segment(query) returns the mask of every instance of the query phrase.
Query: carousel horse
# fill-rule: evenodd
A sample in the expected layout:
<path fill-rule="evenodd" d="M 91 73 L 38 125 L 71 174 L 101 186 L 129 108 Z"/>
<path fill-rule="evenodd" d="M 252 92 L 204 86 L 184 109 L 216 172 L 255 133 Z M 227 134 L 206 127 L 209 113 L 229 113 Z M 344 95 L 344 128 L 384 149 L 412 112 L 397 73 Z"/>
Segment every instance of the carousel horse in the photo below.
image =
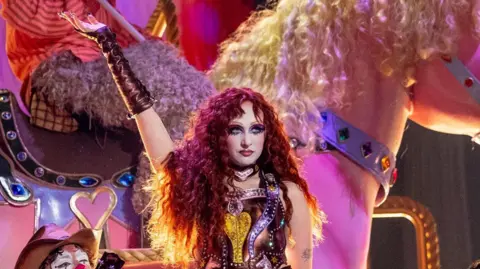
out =
<path fill-rule="evenodd" d="M 367 260 L 373 209 L 384 201 L 396 179 L 395 161 L 408 118 L 434 131 L 471 136 L 473 142 L 480 143 L 480 91 L 479 0 L 451 0 L 443 1 L 409 0 L 359 1 L 345 0 L 332 1 L 322 0 L 280 0 L 275 10 L 258 12 L 240 27 L 234 35 L 221 46 L 221 54 L 209 73 L 217 89 L 236 87 L 247 87 L 258 90 L 277 105 L 298 156 L 302 158 L 304 172 L 329 221 L 323 228 L 325 239 L 314 251 L 314 268 L 365 268 Z"/>
<path fill-rule="evenodd" d="M 148 246 L 143 240 L 142 218 L 140 214 L 148 200 L 141 191 L 142 183 L 150 177 L 150 163 L 142 153 L 143 147 L 133 121 L 128 119 L 126 110 L 103 57 L 90 62 L 83 62 L 70 51 L 64 51 L 55 54 L 41 62 L 31 75 L 33 90 L 48 103 L 69 112 L 79 124 L 77 131 L 68 133 L 55 132 L 55 126 L 65 124 L 46 114 L 46 106 L 36 106 L 36 115 L 44 114 L 43 129 L 31 124 L 31 119 L 21 111 L 12 89 L 0 89 L 0 208 L 2 235 L 0 245 L 12 247 L 2 248 L 0 260 L 6 261 L 6 268 L 13 268 L 13 262 L 28 239 L 38 228 L 48 223 L 54 223 L 72 233 L 82 227 L 68 202 L 73 195 L 79 192 L 90 193 L 90 200 L 95 204 L 96 191 L 105 186 L 115 191 L 118 201 L 103 229 L 102 248 L 127 249 Z M 125 48 L 124 53 L 140 79 L 149 89 L 158 101 L 154 106 L 156 111 L 162 115 L 173 139 L 181 139 L 191 113 L 208 97 L 214 92 L 213 86 L 203 74 L 188 64 L 174 47 L 159 39 L 147 37 L 145 41 Z M 85 205 L 84 212 L 86 217 L 99 215 L 98 211 Z"/>

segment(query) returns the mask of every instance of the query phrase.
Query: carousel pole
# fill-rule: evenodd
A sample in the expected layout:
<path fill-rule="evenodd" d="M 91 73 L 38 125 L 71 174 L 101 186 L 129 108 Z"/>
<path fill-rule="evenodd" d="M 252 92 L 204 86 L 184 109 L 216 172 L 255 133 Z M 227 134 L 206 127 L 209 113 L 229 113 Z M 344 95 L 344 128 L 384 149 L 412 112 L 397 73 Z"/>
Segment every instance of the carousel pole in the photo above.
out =
<path fill-rule="evenodd" d="M 107 0 L 97 0 L 97 1 L 111 16 L 123 27 L 139 42 L 141 42 L 145 41 L 145 37 L 127 21 Z"/>

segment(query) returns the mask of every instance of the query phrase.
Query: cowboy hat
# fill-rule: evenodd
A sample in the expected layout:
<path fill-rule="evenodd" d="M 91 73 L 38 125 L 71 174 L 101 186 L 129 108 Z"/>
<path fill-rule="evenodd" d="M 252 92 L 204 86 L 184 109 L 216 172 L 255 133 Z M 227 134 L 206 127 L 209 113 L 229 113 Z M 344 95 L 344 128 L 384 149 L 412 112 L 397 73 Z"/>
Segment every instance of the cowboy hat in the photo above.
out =
<path fill-rule="evenodd" d="M 63 229 L 54 224 L 48 224 L 43 226 L 34 234 L 20 254 L 14 269 L 38 269 L 51 252 L 60 247 L 71 244 L 75 244 L 81 247 L 88 255 L 91 265 L 94 266 L 98 255 L 99 243 L 96 231 L 89 229 L 82 229 L 72 235 Z"/>

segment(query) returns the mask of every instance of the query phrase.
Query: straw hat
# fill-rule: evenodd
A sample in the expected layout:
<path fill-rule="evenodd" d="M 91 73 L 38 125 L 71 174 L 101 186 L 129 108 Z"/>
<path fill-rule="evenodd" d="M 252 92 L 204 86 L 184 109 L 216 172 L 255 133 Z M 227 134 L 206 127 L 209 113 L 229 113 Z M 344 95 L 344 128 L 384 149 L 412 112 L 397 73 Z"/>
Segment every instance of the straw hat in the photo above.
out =
<path fill-rule="evenodd" d="M 82 229 L 72 235 L 71 235 L 62 228 L 54 224 L 48 224 L 41 227 L 33 236 L 22 251 L 15 266 L 15 269 L 38 269 L 42 263 L 52 251 L 60 247 L 71 244 L 75 244 L 79 246 L 87 253 L 92 267 L 96 263 L 99 247 L 98 234 L 99 233 L 91 229 Z"/>

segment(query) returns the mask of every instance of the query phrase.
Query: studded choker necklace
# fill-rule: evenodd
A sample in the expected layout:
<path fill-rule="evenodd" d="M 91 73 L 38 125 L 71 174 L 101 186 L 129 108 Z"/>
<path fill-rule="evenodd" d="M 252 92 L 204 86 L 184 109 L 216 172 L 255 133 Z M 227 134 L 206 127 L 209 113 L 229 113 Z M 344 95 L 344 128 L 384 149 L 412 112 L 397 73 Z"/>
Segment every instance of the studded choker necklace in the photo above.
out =
<path fill-rule="evenodd" d="M 256 174 L 259 170 L 259 166 L 255 164 L 253 165 L 248 166 L 244 167 L 240 167 L 233 165 L 232 166 L 233 170 L 234 169 L 235 178 L 234 178 L 236 181 L 243 182 L 247 180 L 250 177 Z"/>

